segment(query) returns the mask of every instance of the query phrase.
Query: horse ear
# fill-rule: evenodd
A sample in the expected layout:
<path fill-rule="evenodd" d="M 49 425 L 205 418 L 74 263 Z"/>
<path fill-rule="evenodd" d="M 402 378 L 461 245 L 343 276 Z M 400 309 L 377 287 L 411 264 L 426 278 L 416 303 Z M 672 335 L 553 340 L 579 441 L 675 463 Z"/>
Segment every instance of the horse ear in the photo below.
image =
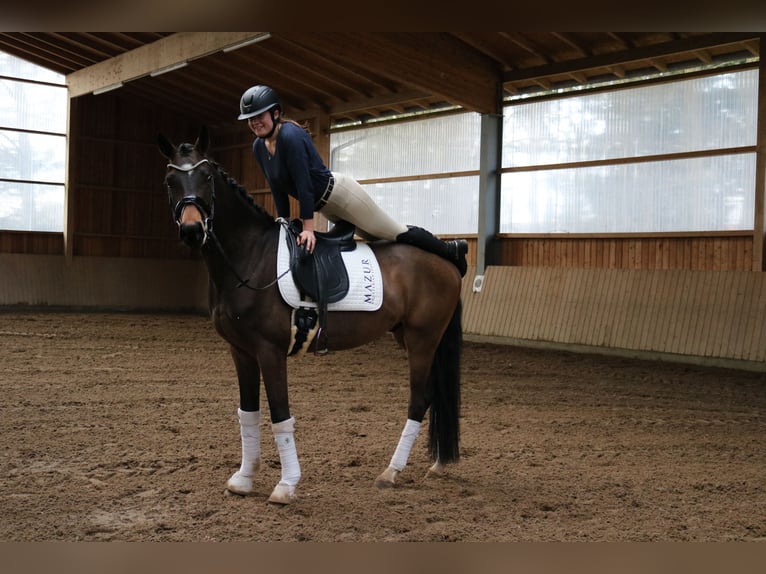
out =
<path fill-rule="evenodd" d="M 195 143 L 195 147 L 201 154 L 205 155 L 207 151 L 209 144 L 209 135 L 207 127 L 204 124 L 201 128 L 200 133 Z"/>
<path fill-rule="evenodd" d="M 159 146 L 161 152 L 166 158 L 171 159 L 173 158 L 176 152 L 175 147 L 165 135 L 160 132 L 157 137 L 157 142 Z"/>

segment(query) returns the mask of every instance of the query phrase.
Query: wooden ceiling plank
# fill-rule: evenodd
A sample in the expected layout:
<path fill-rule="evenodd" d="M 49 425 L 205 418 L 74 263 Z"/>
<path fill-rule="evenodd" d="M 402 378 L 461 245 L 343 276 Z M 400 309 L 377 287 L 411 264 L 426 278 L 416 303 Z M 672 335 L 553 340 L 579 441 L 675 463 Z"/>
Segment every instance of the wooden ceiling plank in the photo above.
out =
<path fill-rule="evenodd" d="M 569 46 L 575 51 L 577 52 L 580 57 L 586 57 L 590 55 L 588 51 L 571 37 L 571 35 L 565 33 L 557 32 L 552 32 L 551 34 Z"/>
<path fill-rule="evenodd" d="M 569 76 L 575 80 L 578 84 L 586 84 L 588 79 L 586 75 L 587 74 L 585 74 L 581 72 L 572 72 L 567 75 Z"/>
<path fill-rule="evenodd" d="M 668 72 L 669 68 L 667 64 L 656 58 L 652 58 L 648 60 L 648 61 L 654 68 L 663 73 Z"/>
<path fill-rule="evenodd" d="M 373 67 L 369 66 L 370 60 L 364 50 L 360 49 L 353 37 L 343 36 L 338 33 L 292 33 L 288 34 L 280 33 L 279 38 L 286 39 L 302 49 L 312 53 L 323 61 L 325 65 L 331 65 L 353 74 L 376 87 L 385 91 L 396 91 L 398 86 L 387 76 L 383 76 Z"/>
<path fill-rule="evenodd" d="M 634 47 L 631 41 L 627 39 L 624 35 L 616 32 L 607 32 L 608 36 L 618 41 L 621 45 L 622 49 L 629 49 Z"/>
<path fill-rule="evenodd" d="M 484 113 L 496 113 L 495 87 L 501 76 L 500 66 L 495 62 L 474 52 L 467 53 L 460 42 L 444 34 L 432 33 L 382 33 L 353 36 L 361 52 L 373 63 L 367 64 L 376 67 L 379 72 L 414 89 L 432 93 L 469 110 Z M 358 57 L 358 53 L 351 56 Z"/>
<path fill-rule="evenodd" d="M 88 42 L 82 41 L 79 43 L 84 46 L 94 48 L 94 45 L 99 46 L 104 56 L 102 59 L 113 57 L 121 53 L 132 50 L 142 45 L 156 41 L 170 34 L 160 33 L 135 33 L 113 32 L 84 32 L 80 33 L 67 33 L 68 36 L 85 38 Z"/>
<path fill-rule="evenodd" d="M 332 116 L 350 114 L 365 110 L 369 108 L 388 107 L 393 108 L 397 105 L 404 105 L 428 97 L 428 93 L 420 91 L 411 91 L 409 92 L 403 92 L 370 98 L 365 100 L 357 100 L 344 104 L 332 106 L 329 112 Z"/>
<path fill-rule="evenodd" d="M 606 69 L 611 73 L 617 77 L 621 79 L 626 77 L 627 73 L 624 67 L 618 65 L 606 66 Z"/>
<path fill-rule="evenodd" d="M 743 42 L 744 47 L 754 56 L 759 56 L 760 48 L 760 44 L 759 40 L 754 39 Z"/>
<path fill-rule="evenodd" d="M 8 52 L 22 58 L 26 55 L 29 60 L 35 62 L 39 59 L 52 62 L 51 69 L 64 74 L 71 70 L 87 64 L 88 62 L 83 56 L 66 48 L 54 44 L 34 34 L 24 33 L 20 34 L 12 33 L 6 35 L 13 38 L 6 44 L 11 48 Z"/>
<path fill-rule="evenodd" d="M 359 94 L 354 88 L 350 88 L 329 75 L 323 73 L 314 68 L 305 65 L 300 61 L 291 60 L 280 53 L 265 46 L 262 50 L 268 57 L 259 58 L 259 67 L 284 74 L 284 70 L 289 69 L 295 72 L 289 75 L 297 84 L 322 94 L 326 97 L 343 101 L 349 101 L 348 92 Z"/>
<path fill-rule="evenodd" d="M 268 45 L 264 45 L 264 49 L 272 49 L 278 52 L 293 65 L 299 65 L 322 75 L 326 81 L 332 82 L 364 98 L 373 98 L 376 92 L 374 83 L 367 77 L 359 74 L 354 71 L 339 65 L 312 50 L 308 50 L 302 45 L 276 34 L 272 34 L 272 39 Z"/>
<path fill-rule="evenodd" d="M 499 49 L 495 43 L 492 43 L 487 40 L 488 33 L 480 33 L 452 32 L 451 35 L 475 50 L 501 63 L 504 68 L 511 69 L 515 67 L 515 64 L 509 60 L 508 56 Z"/>
<path fill-rule="evenodd" d="M 531 41 L 523 36 L 518 32 L 502 32 L 501 34 L 508 38 L 508 39 L 534 56 L 540 59 L 545 63 L 549 63 L 553 61 L 550 57 L 543 53 L 541 49 L 533 45 Z"/>
<path fill-rule="evenodd" d="M 157 70 L 206 56 L 243 41 L 261 36 L 266 36 L 264 32 L 180 32 L 106 60 L 68 74 L 67 79 L 70 98 L 93 92 L 98 89 L 143 77 Z"/>
<path fill-rule="evenodd" d="M 525 80 L 598 68 L 602 68 L 681 53 L 692 52 L 710 47 L 728 44 L 739 44 L 754 37 L 756 33 L 714 33 L 641 47 L 614 53 L 596 55 L 586 58 L 575 60 L 555 63 L 507 72 L 503 75 L 504 82 Z"/>
<path fill-rule="evenodd" d="M 705 50 L 696 50 L 692 53 L 699 58 L 702 62 L 706 64 L 710 64 L 713 62 L 713 58 L 709 51 Z"/>

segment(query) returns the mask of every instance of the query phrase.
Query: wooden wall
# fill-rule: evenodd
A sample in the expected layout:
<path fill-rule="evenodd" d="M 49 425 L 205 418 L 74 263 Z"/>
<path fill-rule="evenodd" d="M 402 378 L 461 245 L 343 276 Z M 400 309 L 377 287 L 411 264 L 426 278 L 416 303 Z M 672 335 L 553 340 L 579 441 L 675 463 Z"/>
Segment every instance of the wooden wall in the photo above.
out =
<path fill-rule="evenodd" d="M 191 259 L 195 255 L 179 243 L 177 229 L 171 217 L 166 191 L 163 184 L 166 162 L 157 148 L 156 135 L 161 131 L 177 142 L 196 137 L 199 127 L 179 116 L 114 95 L 106 94 L 98 96 L 84 96 L 72 100 L 70 119 L 69 195 L 70 213 L 67 230 L 70 254 L 74 256 L 174 258 Z"/>
<path fill-rule="evenodd" d="M 202 261 L 137 258 L 77 257 L 69 261 L 62 255 L 40 255 L 0 254 L 0 306 L 44 308 L 56 308 L 204 312 L 207 308 L 207 272 Z"/>
<path fill-rule="evenodd" d="M 680 234 L 665 236 L 658 235 L 614 237 L 565 237 L 553 235 L 541 237 L 503 236 L 499 239 L 500 253 L 498 264 L 514 266 L 619 269 L 675 269 L 733 271 L 740 270 L 751 270 L 753 265 L 753 232 L 732 232 L 730 233 Z"/>
<path fill-rule="evenodd" d="M 34 232 L 18 231 L 0 230 L 0 253 L 48 254 L 63 254 L 64 250 L 63 234 L 54 232 Z"/>
<path fill-rule="evenodd" d="M 465 334 L 481 339 L 529 345 L 541 344 L 631 355 L 642 353 L 647 356 L 766 371 L 766 273 L 743 271 L 643 270 L 619 269 L 576 269 L 529 267 L 487 267 L 481 292 L 472 292 L 473 269 L 465 276 L 463 292 L 464 312 L 463 323 Z"/>

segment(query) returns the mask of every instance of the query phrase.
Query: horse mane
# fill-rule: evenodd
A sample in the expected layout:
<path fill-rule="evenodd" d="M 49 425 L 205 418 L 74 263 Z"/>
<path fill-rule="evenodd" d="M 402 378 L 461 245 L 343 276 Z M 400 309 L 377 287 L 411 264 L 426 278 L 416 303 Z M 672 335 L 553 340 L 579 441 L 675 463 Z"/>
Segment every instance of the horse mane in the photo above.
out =
<path fill-rule="evenodd" d="M 260 217 L 267 218 L 273 222 L 274 220 L 273 216 L 262 205 L 258 204 L 241 184 L 231 176 L 216 162 L 208 158 L 208 159 L 216 168 L 229 187 L 234 189 L 245 201 L 250 206 L 251 206 Z"/>

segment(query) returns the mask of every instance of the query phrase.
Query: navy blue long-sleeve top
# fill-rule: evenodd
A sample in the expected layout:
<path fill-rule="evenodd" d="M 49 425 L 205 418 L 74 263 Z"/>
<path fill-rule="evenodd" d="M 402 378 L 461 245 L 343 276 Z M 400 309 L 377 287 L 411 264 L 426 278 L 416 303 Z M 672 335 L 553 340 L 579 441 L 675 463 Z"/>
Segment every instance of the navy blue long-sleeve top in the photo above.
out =
<path fill-rule="evenodd" d="M 276 207 L 278 217 L 290 218 L 289 196 L 295 197 L 299 201 L 301 219 L 313 219 L 315 202 L 320 199 L 327 187 L 331 172 L 325 165 L 314 145 L 310 135 L 301 127 L 290 122 L 283 122 L 279 131 L 274 156 L 270 155 L 262 138 L 256 138 L 253 143 L 253 152 L 268 182 Z"/>

